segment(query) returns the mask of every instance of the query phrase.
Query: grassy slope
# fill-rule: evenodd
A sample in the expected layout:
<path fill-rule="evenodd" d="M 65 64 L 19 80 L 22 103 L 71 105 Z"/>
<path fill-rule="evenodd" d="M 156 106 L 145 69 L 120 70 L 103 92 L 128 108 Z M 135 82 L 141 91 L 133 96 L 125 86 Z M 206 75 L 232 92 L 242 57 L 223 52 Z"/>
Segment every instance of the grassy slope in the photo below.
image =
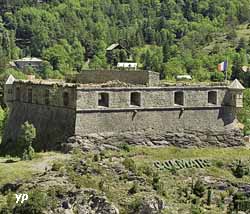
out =
<path fill-rule="evenodd" d="M 83 187 L 99 189 L 106 194 L 109 199 L 119 207 L 122 213 L 127 213 L 126 208 L 129 204 L 133 203 L 139 197 L 144 195 L 157 194 L 164 198 L 171 208 L 165 211 L 168 213 L 172 213 L 172 209 L 179 213 L 187 213 L 191 206 L 190 203 L 181 202 L 179 192 L 186 188 L 191 186 L 192 179 L 196 180 L 199 176 L 202 179 L 211 179 L 217 181 L 225 181 L 231 183 L 250 183 L 250 176 L 245 176 L 241 179 L 234 177 L 228 165 L 234 161 L 240 159 L 246 161 L 250 161 L 250 150 L 246 148 L 225 148 L 221 149 L 217 148 L 209 148 L 199 149 L 195 148 L 191 149 L 169 148 L 156 148 L 134 147 L 128 152 L 124 151 L 120 152 L 111 151 L 105 152 L 104 159 L 101 161 L 93 161 L 94 154 L 88 154 L 85 157 L 89 166 L 97 172 L 94 174 L 89 174 L 81 176 L 77 176 L 77 174 L 72 175 L 74 182 Z M 208 168 L 198 169 L 188 169 L 178 170 L 177 174 L 173 174 L 169 171 L 165 170 L 161 171 L 156 169 L 153 165 L 153 161 L 161 161 L 175 159 L 183 159 L 187 160 L 196 158 L 209 159 L 213 162 L 212 166 Z M 134 185 L 134 181 L 127 179 L 126 174 L 118 175 L 114 173 L 111 169 L 122 163 L 125 158 L 129 158 L 134 160 L 136 164 L 136 175 L 143 178 L 146 182 L 144 183 L 139 182 L 139 191 L 135 194 L 132 195 L 128 194 L 129 189 Z M 156 191 L 152 188 L 153 172 L 159 172 L 160 180 L 163 186 L 162 190 Z M 214 205 L 211 210 L 211 213 L 224 213 L 224 210 Z M 150 176 L 145 172 L 145 168 L 152 172 Z M 104 185 L 103 189 L 100 189 L 99 184 L 102 181 Z M 221 193 L 215 191 L 214 195 L 220 196 Z M 220 166 L 215 163 L 223 163 Z"/>
<path fill-rule="evenodd" d="M 166 148 L 130 147 L 130 151 L 105 151 L 102 160 L 94 160 L 95 153 L 82 154 L 76 153 L 70 163 L 60 161 L 66 157 L 62 154 L 54 153 L 48 153 L 40 154 L 35 160 L 25 162 L 21 161 L 14 163 L 5 163 L 3 158 L 0 159 L 0 185 L 10 182 L 13 182 L 19 179 L 23 180 L 30 179 L 38 172 L 42 172 L 47 165 L 56 160 L 62 163 L 66 163 L 62 167 L 67 170 L 70 176 L 70 181 L 84 188 L 93 188 L 105 193 L 109 200 L 113 202 L 120 210 L 122 214 L 127 213 L 128 205 L 135 203 L 136 199 L 145 196 L 157 194 L 163 198 L 169 206 L 165 213 L 187 213 L 192 205 L 179 195 L 184 189 L 190 187 L 192 180 L 199 177 L 203 179 L 207 178 L 217 181 L 226 181 L 232 183 L 250 183 L 250 176 L 245 176 L 241 179 L 234 177 L 228 165 L 236 160 L 241 159 L 249 163 L 250 157 L 250 150 L 244 147 L 240 148 L 205 148 L 201 149 L 193 148 L 194 149 Z M 209 159 L 213 162 L 212 167 L 200 169 L 188 169 L 178 170 L 176 174 L 166 170 L 157 170 L 153 165 L 154 161 L 162 161 L 174 159 L 183 159 L 187 160 L 196 158 Z M 139 182 L 137 192 L 131 195 L 128 192 L 137 180 L 129 179 L 129 172 L 120 174 L 115 173 L 113 169 L 121 165 L 126 158 L 133 159 L 137 168 L 131 171 L 138 177 L 143 178 L 145 182 Z M 81 159 L 85 160 L 89 170 L 86 174 L 80 175 L 74 171 L 74 163 L 72 166 L 72 162 L 78 164 Z M 160 190 L 154 190 L 152 186 L 153 174 L 157 172 L 159 174 L 162 187 Z M 208 213 L 224 213 L 223 209 L 214 204 Z M 0 196 L 0 205 L 5 200 L 6 198 Z M 217 197 L 222 193 L 214 191 L 214 196 Z M 223 163 L 218 166 L 218 162 Z M 101 181 L 104 184 L 100 186 Z"/>

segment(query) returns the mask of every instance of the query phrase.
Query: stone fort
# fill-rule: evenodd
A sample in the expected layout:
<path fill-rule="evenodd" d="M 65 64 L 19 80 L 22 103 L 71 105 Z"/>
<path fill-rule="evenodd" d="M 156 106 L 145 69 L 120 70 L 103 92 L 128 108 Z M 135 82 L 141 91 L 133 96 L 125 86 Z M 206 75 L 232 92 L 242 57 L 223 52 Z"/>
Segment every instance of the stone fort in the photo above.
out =
<path fill-rule="evenodd" d="M 33 124 L 37 130 L 37 148 L 45 150 L 57 148 L 70 137 L 74 136 L 83 140 L 89 140 L 94 143 L 98 141 L 108 145 L 122 142 L 139 145 L 162 146 L 168 145 L 187 146 L 204 146 L 208 145 L 229 146 L 236 146 L 242 143 L 242 134 L 238 127 L 238 122 L 236 116 L 237 109 L 242 107 L 243 93 L 244 87 L 236 80 L 229 84 L 212 84 L 190 85 L 181 84 L 169 85 L 160 82 L 159 73 L 150 71 L 128 70 L 89 70 L 75 75 L 72 82 L 66 82 L 54 80 L 48 81 L 36 79 L 30 80 L 19 80 L 11 76 L 6 80 L 4 91 L 5 101 L 9 109 L 9 115 L 3 139 L 3 146 L 7 147 L 15 143 L 22 124 L 27 121 Z"/>

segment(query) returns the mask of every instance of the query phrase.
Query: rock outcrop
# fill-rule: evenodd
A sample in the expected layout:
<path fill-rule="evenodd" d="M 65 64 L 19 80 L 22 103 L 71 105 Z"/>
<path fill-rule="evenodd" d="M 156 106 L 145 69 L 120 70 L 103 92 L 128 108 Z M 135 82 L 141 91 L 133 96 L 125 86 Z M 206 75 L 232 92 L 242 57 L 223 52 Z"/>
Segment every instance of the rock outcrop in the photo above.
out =
<path fill-rule="evenodd" d="M 108 133 L 92 134 L 85 136 L 73 136 L 69 138 L 67 143 L 63 144 L 63 151 L 67 152 L 71 150 L 75 147 L 80 148 L 84 151 L 102 150 L 106 148 L 115 150 L 125 143 L 129 145 L 152 146 L 156 147 L 165 146 L 175 146 L 184 148 L 195 147 L 204 147 L 209 146 L 226 147 L 243 146 L 244 144 L 242 138 L 242 132 L 237 129 L 230 129 L 227 131 L 188 131 L 178 133 L 174 133 L 170 132 L 163 134 L 156 134 L 137 132 L 135 133 L 129 132 L 117 134 L 113 133 Z"/>

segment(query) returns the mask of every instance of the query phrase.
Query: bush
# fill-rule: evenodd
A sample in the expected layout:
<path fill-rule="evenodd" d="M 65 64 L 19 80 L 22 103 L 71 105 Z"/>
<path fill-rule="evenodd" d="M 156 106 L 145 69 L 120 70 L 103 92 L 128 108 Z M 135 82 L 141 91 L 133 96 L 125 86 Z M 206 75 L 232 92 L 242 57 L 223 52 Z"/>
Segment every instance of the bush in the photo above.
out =
<path fill-rule="evenodd" d="M 53 171 L 58 171 L 63 167 L 63 163 L 62 163 L 58 161 L 59 162 L 54 162 L 51 169 Z"/>
<path fill-rule="evenodd" d="M 130 188 L 128 192 L 130 195 L 135 194 L 139 192 L 139 186 L 137 182 L 134 182 L 132 187 Z"/>
<path fill-rule="evenodd" d="M 215 166 L 219 168 L 222 168 L 224 165 L 223 161 L 219 160 L 216 160 L 215 162 Z"/>
<path fill-rule="evenodd" d="M 22 160 L 32 160 L 34 158 L 35 154 L 35 152 L 32 146 L 29 146 L 28 149 L 25 150 L 22 157 Z"/>
<path fill-rule="evenodd" d="M 99 154 L 95 154 L 93 158 L 93 162 L 97 162 L 100 161 L 101 158 L 100 158 Z"/>
<path fill-rule="evenodd" d="M 200 198 L 204 196 L 206 189 L 204 184 L 199 178 L 195 183 L 193 187 L 193 192 L 196 196 L 200 197 Z"/>
<path fill-rule="evenodd" d="M 129 170 L 135 173 L 136 171 L 136 165 L 133 159 L 127 158 L 123 161 L 123 164 L 127 170 Z"/>
<path fill-rule="evenodd" d="M 223 72 L 215 72 L 211 73 L 211 81 L 220 82 L 224 80 L 225 79 L 224 74 Z"/>
<path fill-rule="evenodd" d="M 130 148 L 128 144 L 124 143 L 120 145 L 120 148 L 125 151 L 128 152 L 130 152 Z"/>
<path fill-rule="evenodd" d="M 13 213 L 26 214 L 35 214 L 42 213 L 44 210 L 45 209 L 49 207 L 50 205 L 51 200 L 48 200 L 47 194 L 37 190 L 34 190 L 27 195 L 29 195 L 29 199 L 23 204 L 22 205 L 18 205 L 13 211 Z"/>
<path fill-rule="evenodd" d="M 240 192 L 238 192 L 233 195 L 233 200 L 232 201 L 234 209 L 237 209 L 239 201 L 242 201 L 246 199 L 246 195 L 245 197 L 244 193 Z"/>
<path fill-rule="evenodd" d="M 34 154 L 34 149 L 32 148 L 32 144 L 36 137 L 36 130 L 34 126 L 27 121 L 21 126 L 21 128 L 20 133 L 17 140 L 18 143 L 17 148 L 17 155 L 18 155 L 26 160 L 30 160 L 33 158 Z"/>
<path fill-rule="evenodd" d="M 233 175 L 237 178 L 242 178 L 243 176 L 248 174 L 248 170 L 247 170 L 246 166 L 244 166 L 241 160 L 232 168 Z"/>

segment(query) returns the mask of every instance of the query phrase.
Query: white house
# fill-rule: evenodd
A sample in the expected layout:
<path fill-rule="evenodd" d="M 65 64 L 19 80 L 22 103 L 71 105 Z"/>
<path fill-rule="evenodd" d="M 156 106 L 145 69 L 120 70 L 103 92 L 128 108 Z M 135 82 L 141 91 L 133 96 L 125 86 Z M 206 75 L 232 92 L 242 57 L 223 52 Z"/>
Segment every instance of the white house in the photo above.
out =
<path fill-rule="evenodd" d="M 117 67 L 120 68 L 127 68 L 136 70 L 137 68 L 137 63 L 122 62 L 118 62 Z"/>

